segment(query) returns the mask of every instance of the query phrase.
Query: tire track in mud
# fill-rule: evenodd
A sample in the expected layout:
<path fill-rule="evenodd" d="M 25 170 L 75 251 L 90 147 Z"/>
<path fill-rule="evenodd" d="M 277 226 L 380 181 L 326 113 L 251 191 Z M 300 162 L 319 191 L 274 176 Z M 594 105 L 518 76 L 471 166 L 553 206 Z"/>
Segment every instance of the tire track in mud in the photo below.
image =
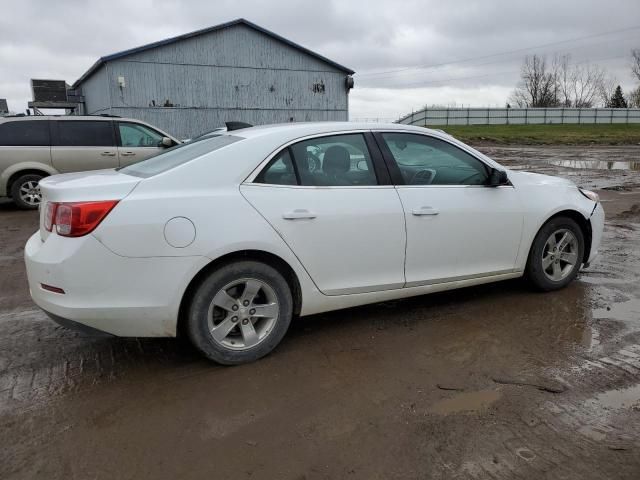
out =
<path fill-rule="evenodd" d="M 197 357 L 182 343 L 173 339 L 131 339 L 86 337 L 56 325 L 40 310 L 26 310 L 19 312 L 0 313 L 0 349 L 3 353 L 0 374 L 0 414 L 10 411 L 23 411 L 34 408 L 57 397 L 83 391 L 107 382 L 113 382 L 123 377 L 138 378 L 153 369 L 182 370 L 185 365 L 193 364 Z"/>

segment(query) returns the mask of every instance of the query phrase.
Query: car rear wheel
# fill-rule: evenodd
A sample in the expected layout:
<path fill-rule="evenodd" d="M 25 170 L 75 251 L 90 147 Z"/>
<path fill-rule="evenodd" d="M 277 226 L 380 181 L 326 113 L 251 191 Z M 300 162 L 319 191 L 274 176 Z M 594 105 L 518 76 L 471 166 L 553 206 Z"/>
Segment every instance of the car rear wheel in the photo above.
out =
<path fill-rule="evenodd" d="M 537 234 L 532 245 L 526 270 L 526 276 L 535 287 L 544 291 L 556 290 L 564 287 L 575 279 L 583 262 L 584 250 L 584 237 L 581 229 L 573 219 L 566 217 L 557 217 L 546 223 Z"/>
<path fill-rule="evenodd" d="M 11 186 L 11 195 L 14 202 L 20 209 L 37 209 L 41 200 L 41 193 L 38 184 L 43 177 L 42 175 L 34 174 L 25 174 L 14 180 Z"/>
<path fill-rule="evenodd" d="M 293 303 L 291 291 L 284 277 L 275 269 L 261 262 L 249 261 L 242 261 L 224 266 L 210 274 L 197 288 L 188 311 L 187 329 L 191 342 L 208 358 L 220 364 L 233 365 L 251 362 L 268 354 L 280 343 L 290 325 L 293 309 Z"/>

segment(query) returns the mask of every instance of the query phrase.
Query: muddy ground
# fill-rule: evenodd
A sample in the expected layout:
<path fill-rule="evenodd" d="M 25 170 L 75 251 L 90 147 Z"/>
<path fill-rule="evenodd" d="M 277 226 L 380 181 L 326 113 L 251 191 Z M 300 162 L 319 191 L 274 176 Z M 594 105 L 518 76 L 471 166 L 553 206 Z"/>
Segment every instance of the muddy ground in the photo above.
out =
<path fill-rule="evenodd" d="M 0 203 L 0 475 L 1 479 L 33 478 L 98 479 L 231 478 L 288 479 L 493 478 L 640 479 L 640 165 L 640 147 L 556 148 L 483 147 L 484 151 L 510 167 L 566 176 L 601 193 L 608 218 L 600 258 L 566 289 L 548 294 L 533 293 L 522 281 L 512 281 L 299 319 L 275 354 L 250 365 L 225 369 L 202 360 L 184 341 L 88 338 L 54 325 L 29 300 L 22 258 L 22 247 L 37 225 L 36 213 L 16 211 L 8 202 Z"/>

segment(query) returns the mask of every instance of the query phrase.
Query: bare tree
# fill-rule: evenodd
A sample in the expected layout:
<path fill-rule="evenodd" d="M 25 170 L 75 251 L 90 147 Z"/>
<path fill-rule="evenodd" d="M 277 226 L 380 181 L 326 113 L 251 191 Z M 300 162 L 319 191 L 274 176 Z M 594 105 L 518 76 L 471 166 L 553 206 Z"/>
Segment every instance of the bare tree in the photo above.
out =
<path fill-rule="evenodd" d="M 557 75 L 553 64 L 550 68 L 547 64 L 546 58 L 536 55 L 525 57 L 521 70 L 521 78 L 516 88 L 510 97 L 511 101 L 520 107 L 552 107 L 558 105 L 558 92 Z"/>
<path fill-rule="evenodd" d="M 605 76 L 602 81 L 599 88 L 598 94 L 599 100 L 599 104 L 603 106 L 607 107 L 612 96 L 615 91 L 618 81 L 615 77 L 611 77 Z"/>
<path fill-rule="evenodd" d="M 631 66 L 632 72 L 636 78 L 640 81 L 640 48 L 636 48 L 638 49 L 633 49 L 631 53 L 632 57 L 632 64 Z"/>
<path fill-rule="evenodd" d="M 635 89 L 627 93 L 628 105 L 629 107 L 636 108 L 640 108 L 640 86 Z"/>
<path fill-rule="evenodd" d="M 594 64 L 572 64 L 570 55 L 555 56 L 550 64 L 545 57 L 534 55 L 525 57 L 521 70 L 521 78 L 509 100 L 521 107 L 567 107 L 588 108 L 594 106 L 599 98 L 603 104 L 610 99 L 616 84 L 609 86 L 604 69 Z"/>
<path fill-rule="evenodd" d="M 596 65 L 590 64 L 570 64 L 570 55 L 564 55 L 555 59 L 556 71 L 560 94 L 560 104 L 567 107 L 584 108 L 589 108 L 594 106 L 599 95 L 602 100 L 602 90 L 606 82 L 606 77 L 604 69 Z M 610 100 L 615 84 L 612 89 L 608 89 L 607 93 L 606 100 Z"/>

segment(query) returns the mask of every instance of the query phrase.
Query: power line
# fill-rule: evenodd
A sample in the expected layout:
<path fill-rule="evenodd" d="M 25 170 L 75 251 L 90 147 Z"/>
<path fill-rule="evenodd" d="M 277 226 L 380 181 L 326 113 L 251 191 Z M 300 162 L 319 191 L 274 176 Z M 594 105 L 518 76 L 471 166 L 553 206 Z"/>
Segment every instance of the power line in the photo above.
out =
<path fill-rule="evenodd" d="M 435 80 L 429 80 L 418 82 L 414 82 L 406 84 L 399 84 L 396 88 L 412 87 L 419 86 L 426 86 L 432 84 L 444 83 L 447 82 L 480 78 L 502 75 L 510 74 L 519 72 L 519 70 L 511 70 L 477 75 L 447 78 Z M 619 56 L 606 57 L 594 60 L 587 60 L 570 64 L 571 65 L 578 65 L 591 62 L 605 61 L 610 60 L 626 58 L 626 55 L 617 55 Z M 380 86 L 370 85 L 366 88 L 394 88 L 390 86 Z"/>
<path fill-rule="evenodd" d="M 358 74 L 358 78 L 389 74 L 418 69 L 426 69 L 433 68 L 465 62 L 490 58 L 517 53 L 521 53 L 529 50 L 548 47 L 587 39 L 610 35 L 632 30 L 640 29 L 640 25 L 604 32 L 596 34 L 559 41 L 502 52 L 452 61 L 435 64 L 430 64 L 406 67 L 387 71 L 377 72 Z"/>
<path fill-rule="evenodd" d="M 487 65 L 505 63 L 513 61 L 512 57 L 503 59 L 486 61 L 481 63 L 475 63 L 461 68 L 474 68 Z M 610 43 L 610 39 L 605 41 L 584 45 L 569 47 L 567 51 L 572 52 L 579 49 L 592 48 L 595 46 Z M 415 77 L 430 72 L 418 71 L 413 72 L 407 71 L 405 76 L 404 74 L 401 79 L 405 79 L 409 77 Z M 391 75 L 387 76 L 374 78 L 365 78 L 364 81 L 370 81 L 385 80 L 389 78 L 397 78 L 399 76 Z M 620 41 L 630 39 L 636 39 L 636 36 L 628 36 L 620 39 Z"/>

